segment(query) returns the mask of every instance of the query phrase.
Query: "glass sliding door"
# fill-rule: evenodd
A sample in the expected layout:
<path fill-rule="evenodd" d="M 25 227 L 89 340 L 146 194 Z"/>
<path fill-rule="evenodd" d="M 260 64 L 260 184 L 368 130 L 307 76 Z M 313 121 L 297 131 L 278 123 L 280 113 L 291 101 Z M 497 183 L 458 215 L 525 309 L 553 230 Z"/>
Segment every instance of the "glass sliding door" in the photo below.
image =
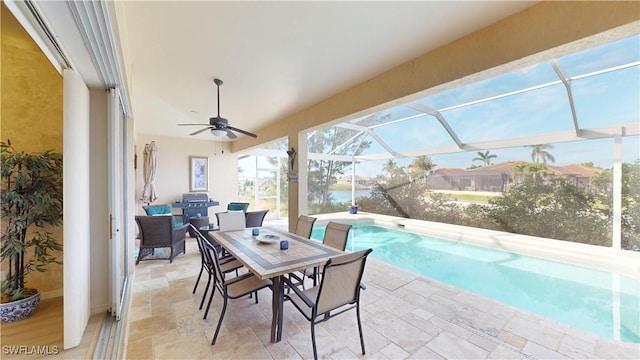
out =
<path fill-rule="evenodd" d="M 126 117 L 120 103 L 117 89 L 111 89 L 109 93 L 108 106 L 108 167 L 109 230 L 109 303 L 111 314 L 119 321 L 122 311 L 125 292 L 129 272 L 128 249 L 126 238 L 128 232 L 126 219 L 127 207 L 127 178 L 126 173 L 127 156 Z"/>

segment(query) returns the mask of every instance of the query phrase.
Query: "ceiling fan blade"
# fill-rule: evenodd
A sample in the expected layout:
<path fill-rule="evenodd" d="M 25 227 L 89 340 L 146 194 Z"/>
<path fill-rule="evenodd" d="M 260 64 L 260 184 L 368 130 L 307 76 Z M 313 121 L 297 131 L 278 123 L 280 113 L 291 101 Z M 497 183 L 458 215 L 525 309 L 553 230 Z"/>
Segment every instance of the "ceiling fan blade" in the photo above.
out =
<path fill-rule="evenodd" d="M 254 138 L 258 138 L 256 137 L 258 136 L 250 132 L 240 129 L 231 126 L 227 126 L 227 128 L 241 133 Z"/>
<path fill-rule="evenodd" d="M 211 129 L 210 125 L 209 127 L 207 127 L 197 131 L 190 134 L 189 134 L 190 136 L 195 135 L 200 133 Z"/>
<path fill-rule="evenodd" d="M 247 131 L 240 129 L 234 127 L 228 126 L 228 119 L 220 117 L 220 87 L 223 83 L 222 80 L 215 78 L 214 82 L 217 88 L 217 109 L 218 111 L 217 116 L 209 118 L 209 124 L 176 124 L 182 126 L 206 126 L 206 127 L 188 135 L 195 135 L 205 131 L 210 130 L 214 136 L 223 136 L 223 131 L 226 132 L 226 136 L 230 139 L 235 139 L 238 137 L 232 130 L 257 139 L 257 135 Z"/>
<path fill-rule="evenodd" d="M 228 127 L 227 129 L 225 129 L 227 133 L 227 137 L 230 139 L 236 139 L 237 137 L 237 135 L 232 132 Z"/>

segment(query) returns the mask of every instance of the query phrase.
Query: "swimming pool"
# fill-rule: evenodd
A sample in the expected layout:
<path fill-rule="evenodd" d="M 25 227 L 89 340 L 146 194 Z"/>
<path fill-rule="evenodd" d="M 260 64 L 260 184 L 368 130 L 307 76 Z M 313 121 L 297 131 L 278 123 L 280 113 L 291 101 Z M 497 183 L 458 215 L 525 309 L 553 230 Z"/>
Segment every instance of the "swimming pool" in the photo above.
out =
<path fill-rule="evenodd" d="M 640 283 L 629 277 L 608 272 L 452 241 L 444 240 L 400 230 L 383 228 L 378 226 L 355 224 L 350 233 L 346 250 L 355 251 L 367 248 L 375 249 L 370 256 L 393 265 L 455 286 L 599 335 L 628 342 L 640 343 Z M 311 236 L 315 239 L 322 239 L 326 224 L 317 223 Z"/>

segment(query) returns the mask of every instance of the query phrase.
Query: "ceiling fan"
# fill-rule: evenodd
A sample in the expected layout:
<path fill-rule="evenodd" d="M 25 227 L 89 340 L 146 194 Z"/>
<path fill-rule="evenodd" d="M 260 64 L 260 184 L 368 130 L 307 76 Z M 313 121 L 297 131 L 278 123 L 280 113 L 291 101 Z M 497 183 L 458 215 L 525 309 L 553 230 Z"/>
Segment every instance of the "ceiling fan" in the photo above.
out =
<path fill-rule="evenodd" d="M 220 116 L 220 97 L 219 90 L 224 81 L 217 78 L 213 80 L 217 87 L 217 99 L 218 113 L 216 117 L 209 118 L 209 124 L 177 124 L 180 126 L 207 126 L 188 135 L 195 135 L 205 131 L 210 130 L 213 135 L 219 137 L 226 136 L 230 139 L 236 139 L 237 136 L 232 130 L 257 139 L 257 135 L 247 131 L 230 126 L 227 119 Z"/>

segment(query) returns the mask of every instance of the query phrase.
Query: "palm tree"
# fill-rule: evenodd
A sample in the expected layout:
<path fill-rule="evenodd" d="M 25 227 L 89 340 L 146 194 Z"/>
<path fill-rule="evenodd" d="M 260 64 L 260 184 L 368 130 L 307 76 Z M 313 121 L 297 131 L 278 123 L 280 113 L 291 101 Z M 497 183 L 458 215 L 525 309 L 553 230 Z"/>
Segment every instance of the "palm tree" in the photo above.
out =
<path fill-rule="evenodd" d="M 492 165 L 491 164 L 491 158 L 495 158 L 498 156 L 494 154 L 489 155 L 490 151 L 487 151 L 483 153 L 481 152 L 477 152 L 478 156 L 471 161 L 474 161 L 479 160 L 483 162 L 484 166 Z"/>
<path fill-rule="evenodd" d="M 519 182 L 521 182 L 524 178 L 525 174 L 527 170 L 527 163 L 523 162 L 514 165 L 512 170 L 514 175 L 514 178 Z"/>
<path fill-rule="evenodd" d="M 410 165 L 411 173 L 412 177 L 417 179 L 422 178 L 426 178 L 427 173 L 432 170 L 435 164 L 432 161 L 429 156 L 417 156 Z"/>
<path fill-rule="evenodd" d="M 532 150 L 531 155 L 532 161 L 539 163 L 541 159 L 544 164 L 546 164 L 548 160 L 555 163 L 555 159 L 548 150 L 552 150 L 554 146 L 547 144 L 539 144 L 537 145 L 531 145 Z"/>
<path fill-rule="evenodd" d="M 547 169 L 545 165 L 540 163 L 530 163 L 522 162 L 513 166 L 512 170 L 515 178 L 519 181 L 521 181 L 525 178 L 531 178 L 537 181 L 539 181 L 547 175 Z"/>
<path fill-rule="evenodd" d="M 527 170 L 526 170 L 530 175 L 531 177 L 537 181 L 541 181 L 547 174 L 547 169 L 545 165 L 538 163 L 532 163 L 527 165 Z"/>
<path fill-rule="evenodd" d="M 386 174 L 391 177 L 392 176 L 397 172 L 398 165 L 395 163 L 393 159 L 389 159 L 383 166 L 382 172 L 388 173 Z"/>

